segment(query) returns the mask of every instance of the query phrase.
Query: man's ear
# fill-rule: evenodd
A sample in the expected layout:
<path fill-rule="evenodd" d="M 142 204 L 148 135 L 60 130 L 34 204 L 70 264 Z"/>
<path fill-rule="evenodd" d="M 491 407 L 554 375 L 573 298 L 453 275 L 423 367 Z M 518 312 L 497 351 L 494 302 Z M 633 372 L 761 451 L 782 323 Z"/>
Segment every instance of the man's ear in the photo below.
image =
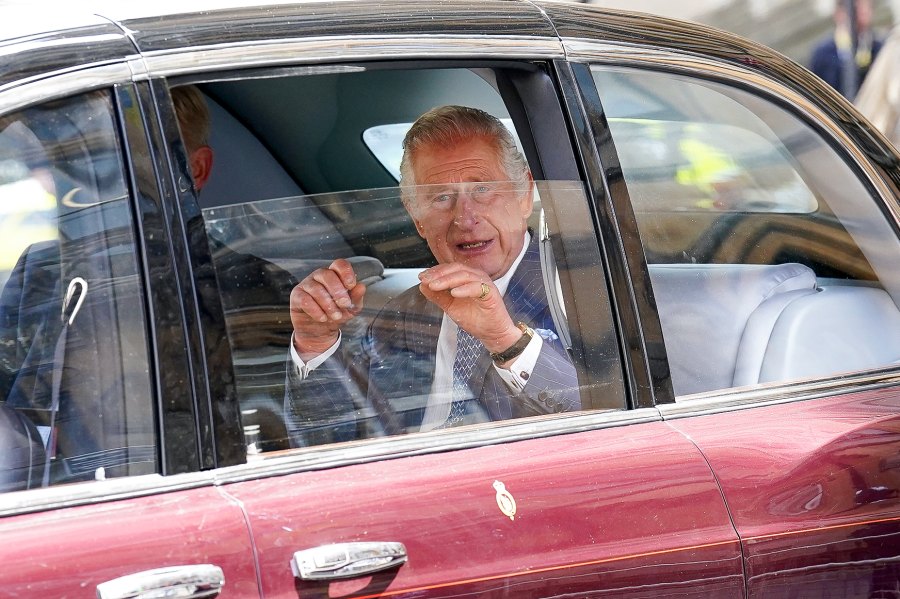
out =
<path fill-rule="evenodd" d="M 198 148 L 191 153 L 189 159 L 191 171 L 196 191 L 200 191 L 207 181 L 211 173 L 213 161 L 213 150 L 208 146 L 205 145 Z"/>
<path fill-rule="evenodd" d="M 425 229 L 420 220 L 416 217 L 410 200 L 404 199 L 403 204 L 404 209 L 406 210 L 413 222 L 416 228 L 418 235 L 424 239 L 425 239 L 424 231 Z"/>
<path fill-rule="evenodd" d="M 526 180 L 525 184 L 527 187 L 521 201 L 521 207 L 523 216 L 527 219 L 532 214 L 534 199 L 534 183 L 532 175 L 529 170 L 526 174 Z"/>
<path fill-rule="evenodd" d="M 417 232 L 421 238 L 426 239 L 424 232 L 425 231 L 424 227 L 418 219 L 413 218 L 413 221 L 417 230 Z"/>

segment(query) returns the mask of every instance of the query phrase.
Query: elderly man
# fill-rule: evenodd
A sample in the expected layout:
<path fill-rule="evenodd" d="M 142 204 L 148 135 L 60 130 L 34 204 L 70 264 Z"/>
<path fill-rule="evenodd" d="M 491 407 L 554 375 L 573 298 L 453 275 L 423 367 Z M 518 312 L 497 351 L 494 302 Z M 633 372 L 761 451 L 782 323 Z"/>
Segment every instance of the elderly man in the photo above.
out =
<path fill-rule="evenodd" d="M 579 409 L 578 381 L 569 356 L 556 335 L 543 284 L 536 238 L 526 229 L 533 202 L 533 179 L 525 161 L 502 122 L 481 110 L 449 105 L 428 112 L 416 121 L 404 139 L 401 184 L 403 203 L 439 264 L 419 274 L 420 283 L 388 303 L 371 324 L 362 345 L 362 354 L 348 361 L 339 350 L 342 327 L 361 312 L 366 290 L 346 260 L 336 260 L 327 268 L 314 271 L 294 288 L 290 302 L 294 330 L 284 411 L 292 444 L 299 446 Z"/>

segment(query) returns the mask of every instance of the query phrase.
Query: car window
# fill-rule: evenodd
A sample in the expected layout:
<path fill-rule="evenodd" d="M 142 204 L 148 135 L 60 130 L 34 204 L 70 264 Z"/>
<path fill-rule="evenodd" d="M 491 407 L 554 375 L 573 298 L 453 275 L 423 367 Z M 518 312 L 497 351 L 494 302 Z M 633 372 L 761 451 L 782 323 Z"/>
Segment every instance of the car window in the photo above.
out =
<path fill-rule="evenodd" d="M 900 321 L 897 305 L 900 298 L 900 250 L 895 229 L 856 170 L 817 130 L 772 101 L 726 85 L 675 74 L 595 67 L 592 74 L 605 109 L 645 250 L 676 394 L 680 396 L 726 388 L 807 379 L 894 365 L 900 360 L 900 346 L 894 341 Z"/>
<path fill-rule="evenodd" d="M 430 430 L 446 415 L 436 415 L 448 400 L 449 389 L 432 387 L 436 348 L 441 328 L 440 310 L 415 298 L 421 272 L 437 262 L 429 251 L 422 251 L 414 268 L 390 261 L 392 254 L 383 249 L 402 242 L 404 231 L 412 226 L 397 188 L 382 188 L 315 196 L 279 199 L 203 210 L 207 228 L 222 240 L 222 252 L 229 254 L 238 247 L 244 255 L 260 256 L 298 281 L 339 258 L 348 258 L 359 282 L 367 287 L 358 316 L 341 329 L 341 368 L 327 372 L 328 381 L 299 393 L 282 406 L 290 330 L 267 346 L 258 337 L 266 330 L 259 325 L 265 318 L 288 320 L 287 305 L 254 305 L 250 291 L 227 303 L 233 307 L 225 314 L 233 349 L 238 389 L 251 451 L 276 448 L 285 443 L 274 422 L 283 408 L 296 415 L 295 445 L 316 444 Z M 541 206 L 553 201 L 556 210 L 581 210 L 586 203 L 581 182 L 539 181 L 534 187 L 541 200 L 529 218 L 534 224 L 529 233 L 533 249 L 518 270 L 532 269 L 529 284 L 540 291 L 512 285 L 506 292 L 543 300 L 545 281 L 540 262 L 542 252 L 552 253 L 550 238 L 540 236 L 541 220 L 548 218 Z M 591 251 L 583 236 L 554 263 L 559 267 L 546 275 L 555 310 L 546 310 L 543 319 L 534 320 L 535 333 L 543 336 L 547 345 L 559 346 L 563 357 L 572 351 L 568 320 L 558 275 L 569 276 L 570 261 Z M 323 208 L 327 211 L 339 209 L 346 214 L 339 233 L 358 252 L 319 258 L 334 232 L 318 229 L 308 214 Z M 376 370 L 356 371 L 352 366 L 378 359 L 384 371 L 401 371 L 408 380 L 398 387 L 385 383 L 391 390 L 387 396 L 374 399 L 370 390 Z M 571 378 L 571 388 L 547 399 L 548 407 L 507 414 L 507 418 L 580 409 L 577 377 Z M 382 330 L 397 324 L 384 317 L 397 312 L 412 329 L 388 344 L 382 336 L 400 334 Z M 423 195 L 458 192 L 421 186 L 414 192 Z M 231 264 L 235 257 L 214 254 L 214 263 Z M 471 422 L 486 422 L 497 418 L 486 413 Z M 485 362 L 479 375 L 492 381 Z M 372 221 L 367 215 L 373 210 L 382 216 Z M 510 182 L 490 182 L 497 186 L 510 186 Z M 267 235 L 253 234 L 264 229 Z M 565 404 L 572 397 L 576 403 Z"/>
<path fill-rule="evenodd" d="M 0 231 L 0 372 L 0 404 L 4 455 L 0 460 L 0 490 L 10 490 L 157 472 L 157 449 L 148 364 L 146 331 L 129 195 L 110 93 L 102 91 L 50 102 L 0 117 Z"/>
<path fill-rule="evenodd" d="M 511 214 L 520 198 L 528 197 L 528 209 L 519 216 L 528 227 L 515 242 L 522 251 L 516 274 L 506 284 L 509 305 L 516 296 L 522 307 L 508 312 L 530 339 L 537 335 L 539 352 L 516 383 L 499 379 L 487 352 L 480 353 L 471 380 L 484 400 L 461 423 L 481 426 L 493 421 L 595 409 L 624 409 L 624 399 L 584 366 L 585 354 L 618 369 L 618 356 L 596 349 L 611 338 L 584 337 L 580 323 L 595 319 L 594 310 L 609 310 L 596 293 L 579 312 L 573 290 L 603 286 L 600 252 L 582 182 L 566 180 L 456 182 L 445 189 L 416 184 L 402 194 L 397 181 L 404 134 L 414 120 L 434 106 L 455 105 L 478 109 L 496 118 L 511 136 L 514 148 L 522 143 L 491 75 L 479 69 L 333 71 L 298 77 L 229 78 L 200 84 L 211 111 L 210 145 L 215 156 L 210 177 L 199 193 L 235 367 L 236 385 L 249 453 L 433 431 L 444 427 L 450 405 L 445 383 L 452 380 L 453 361 L 437 355 L 461 347 L 455 324 L 444 322 L 441 309 L 417 293 L 420 273 L 438 264 L 440 255 L 426 238 L 405 196 L 436 209 L 468 198 L 483 211 L 495 206 Z M 289 305 L 293 286 L 339 258 L 348 260 L 366 290 L 359 314 L 342 328 L 337 351 L 305 371 L 290 354 L 293 327 Z M 511 402 L 512 390 L 525 388 L 525 400 Z"/>

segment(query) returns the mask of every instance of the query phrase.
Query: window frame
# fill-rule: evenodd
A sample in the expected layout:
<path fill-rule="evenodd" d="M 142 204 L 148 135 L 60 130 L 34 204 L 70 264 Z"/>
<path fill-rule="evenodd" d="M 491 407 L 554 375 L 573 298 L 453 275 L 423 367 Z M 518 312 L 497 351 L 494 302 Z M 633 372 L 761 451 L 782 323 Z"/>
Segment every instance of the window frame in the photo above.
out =
<path fill-rule="evenodd" d="M 596 124 L 594 135 L 611 155 L 620 185 L 611 187 L 619 205 L 626 206 L 625 216 L 616 215 L 629 226 L 635 222 L 627 185 L 622 178 L 616 151 L 590 70 L 594 66 L 649 71 L 690 77 L 739 89 L 786 111 L 809 127 L 846 163 L 875 201 L 896 234 L 900 229 L 900 190 L 894 177 L 871 155 L 877 148 L 861 148 L 826 110 L 813 98 L 742 66 L 710 58 L 659 49 L 636 49 L 607 43 L 564 39 L 570 58 L 585 70 L 585 76 L 581 81 L 585 92 L 598 100 L 591 108 Z M 689 401 L 676 404 L 668 371 L 668 358 L 664 355 L 667 383 L 655 399 L 663 418 L 685 417 L 772 404 L 896 384 L 898 368 L 889 366 L 849 375 L 836 374 L 811 380 L 767 384 L 751 389 L 724 389 L 691 395 Z M 652 334 L 661 329 L 651 287 L 649 295 L 637 295 L 639 310 L 651 318 L 642 323 Z M 639 278 L 650 288 L 647 264 L 641 248 Z M 635 226 L 632 231 L 640 237 Z"/>
<path fill-rule="evenodd" d="M 582 164 L 575 159 L 576 151 L 571 145 L 571 128 L 558 95 L 558 74 L 552 64 L 538 57 L 528 60 L 521 59 L 443 58 L 436 60 L 406 60 L 402 62 L 350 62 L 317 64 L 311 67 L 302 63 L 289 66 L 281 64 L 270 66 L 258 64 L 251 69 L 236 69 L 233 63 L 209 65 L 199 73 L 193 69 L 183 74 L 161 73 L 164 77 L 151 77 L 156 88 L 240 77 L 245 73 L 252 78 L 255 71 L 264 73 L 276 67 L 279 75 L 289 73 L 300 75 L 358 66 L 374 68 L 479 68 L 518 65 L 534 71 L 534 65 L 541 65 L 542 77 L 513 77 L 499 81 L 499 88 L 536 177 L 585 181 Z M 619 422 L 640 422 L 659 419 L 656 411 L 628 410 L 635 405 L 628 402 L 625 381 L 620 368 L 602 380 L 582 367 L 587 376 L 595 377 L 589 392 L 610 394 L 621 399 L 623 416 L 607 412 L 586 412 L 558 415 L 552 418 L 528 419 L 524 422 L 513 421 L 493 422 L 484 430 L 453 434 L 452 438 L 439 434 L 411 438 L 391 437 L 366 441 L 364 447 L 322 446 L 289 451 L 284 457 L 304 464 L 304 469 L 323 463 L 354 463 L 418 453 L 470 447 L 607 427 Z M 610 351 L 618 352 L 620 347 L 615 322 L 609 322 L 603 335 L 603 318 L 587 319 L 591 339 L 602 339 L 606 348 L 591 359 L 599 359 Z M 166 135 L 177 135 L 177 126 L 172 119 L 165 119 Z M 252 460 L 265 469 L 265 463 L 282 457 L 264 456 L 264 460 Z M 608 292 L 608 283 L 601 282 L 598 292 L 601 297 Z M 167 64 L 181 63 L 182 58 L 169 56 Z M 167 159 L 173 164 L 179 159 L 171 152 Z M 604 265 L 595 266 L 602 275 L 605 271 Z M 591 281 L 585 280 L 580 287 L 590 286 Z M 541 119 L 528 117 L 540 113 Z M 593 225 L 594 236 L 599 227 Z"/>

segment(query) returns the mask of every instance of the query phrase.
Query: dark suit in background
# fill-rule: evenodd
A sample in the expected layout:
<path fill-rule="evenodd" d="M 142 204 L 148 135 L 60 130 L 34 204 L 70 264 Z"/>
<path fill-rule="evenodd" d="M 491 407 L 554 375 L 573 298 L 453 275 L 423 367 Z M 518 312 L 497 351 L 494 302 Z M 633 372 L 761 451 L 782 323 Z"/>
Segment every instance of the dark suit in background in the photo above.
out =
<path fill-rule="evenodd" d="M 848 99 L 853 100 L 859 87 L 867 76 L 871 62 L 876 58 L 884 42 L 876 37 L 871 43 L 871 61 L 864 66 L 849 63 L 856 61 L 850 53 L 840 52 L 834 37 L 830 37 L 817 44 L 812 53 L 809 66 L 810 70 Z M 851 76 L 847 82 L 849 70 Z"/>

